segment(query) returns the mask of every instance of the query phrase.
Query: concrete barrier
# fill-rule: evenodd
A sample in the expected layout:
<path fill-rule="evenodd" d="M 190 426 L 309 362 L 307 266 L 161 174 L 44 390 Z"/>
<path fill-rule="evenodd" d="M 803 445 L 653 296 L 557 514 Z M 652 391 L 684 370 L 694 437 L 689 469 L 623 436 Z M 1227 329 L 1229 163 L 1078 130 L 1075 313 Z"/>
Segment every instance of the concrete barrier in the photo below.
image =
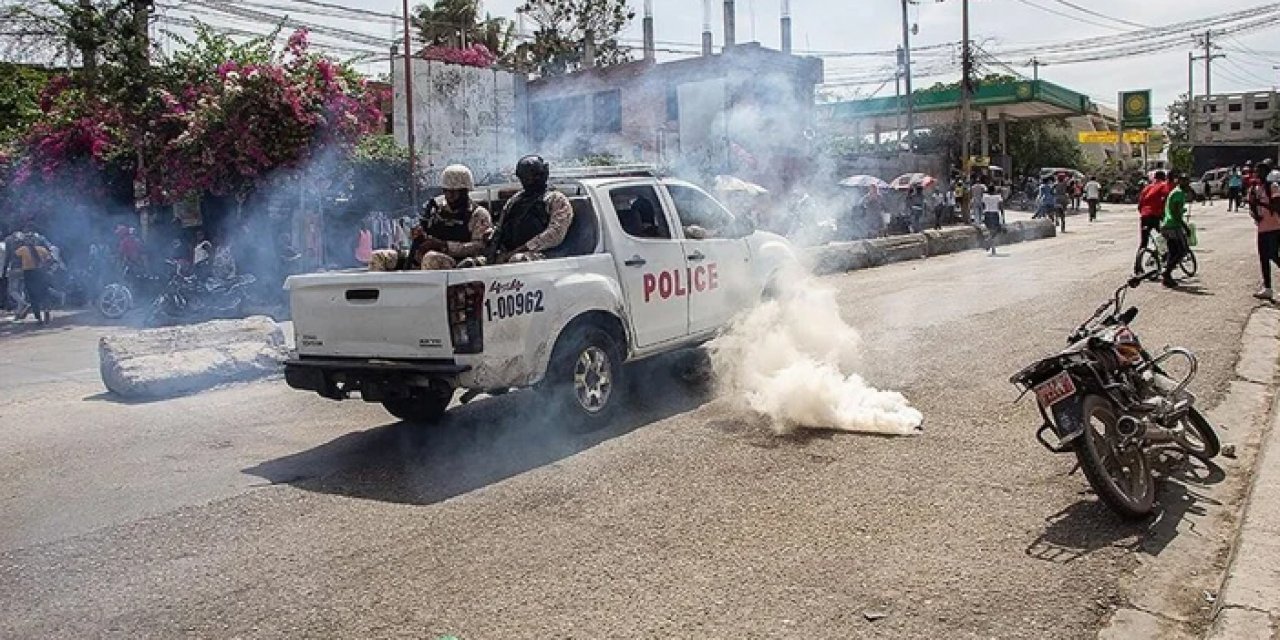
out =
<path fill-rule="evenodd" d="M 100 371 L 105 386 L 115 394 L 128 399 L 157 399 L 200 391 L 223 383 L 253 379 L 278 372 L 287 355 L 284 335 L 279 326 L 268 317 L 256 316 L 237 320 L 218 320 L 192 325 L 151 329 L 101 338 L 99 343 Z"/>
<path fill-rule="evenodd" d="M 829 244 L 802 250 L 809 267 L 817 275 L 826 275 L 969 250 L 982 246 L 984 231 L 976 227 L 964 225 L 936 230 L 929 230 L 922 233 Z M 996 244 L 1003 245 L 1054 237 L 1057 232 L 1053 222 L 1044 219 L 1009 222 L 1004 233 L 996 237 Z"/>
<path fill-rule="evenodd" d="M 910 260 L 927 258 L 927 245 L 923 234 L 912 234 L 902 236 L 892 236 L 884 238 L 878 238 L 867 241 L 871 254 L 873 264 L 878 265 L 888 264 Z"/>
<path fill-rule="evenodd" d="M 923 232 L 925 239 L 928 256 L 942 255 L 981 247 L 982 233 L 977 227 L 967 226 L 951 227 L 940 230 L 927 230 Z"/>

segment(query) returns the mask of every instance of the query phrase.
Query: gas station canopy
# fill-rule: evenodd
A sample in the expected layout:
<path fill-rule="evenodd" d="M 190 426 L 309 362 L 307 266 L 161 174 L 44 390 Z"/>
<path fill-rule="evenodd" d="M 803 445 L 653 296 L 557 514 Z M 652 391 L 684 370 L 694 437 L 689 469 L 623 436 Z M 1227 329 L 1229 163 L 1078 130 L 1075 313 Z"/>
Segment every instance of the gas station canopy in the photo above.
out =
<path fill-rule="evenodd" d="M 1090 97 L 1042 80 L 1028 80 L 994 84 L 980 84 L 971 99 L 971 112 L 976 122 L 984 110 L 988 119 L 1026 120 L 1043 118 L 1084 116 L 1096 112 Z M 902 126 L 906 107 L 905 95 L 839 102 L 819 106 L 819 113 L 828 122 L 836 124 L 856 122 L 861 131 L 893 131 Z M 926 89 L 913 92 L 913 106 L 916 127 L 921 128 L 956 123 L 959 118 L 961 95 L 959 86 L 945 89 Z"/>

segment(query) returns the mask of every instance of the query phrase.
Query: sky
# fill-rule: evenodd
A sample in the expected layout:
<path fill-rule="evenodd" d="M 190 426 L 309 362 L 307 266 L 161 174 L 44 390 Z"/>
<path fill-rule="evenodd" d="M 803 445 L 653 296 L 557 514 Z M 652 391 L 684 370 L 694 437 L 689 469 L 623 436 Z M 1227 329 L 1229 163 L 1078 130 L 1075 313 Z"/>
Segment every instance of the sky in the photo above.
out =
<path fill-rule="evenodd" d="M 1166 0 L 1158 3 L 1147 0 L 970 0 L 971 39 L 992 51 L 1065 43 L 1092 37 L 1115 35 L 1119 42 L 1133 28 L 1122 21 L 1154 27 L 1262 6 L 1266 0 Z M 848 54 L 892 50 L 902 42 L 902 17 L 900 0 L 790 0 L 793 28 L 793 45 L 797 52 L 824 52 L 828 81 L 892 77 L 892 57 L 868 57 Z M 1164 107 L 1187 90 L 1187 54 L 1196 45 L 1188 36 L 1186 45 L 1142 56 L 1039 68 L 1041 78 L 1090 96 L 1095 102 L 1114 107 L 1119 90 L 1152 89 L 1156 121 L 1164 120 Z M 1280 34 L 1280 25 L 1216 39 L 1227 58 L 1213 61 L 1213 93 L 1271 89 L 1280 82 L 1280 47 L 1270 43 Z M 674 50 L 697 50 L 704 18 L 701 3 L 684 0 L 652 0 L 658 46 L 660 60 L 686 56 Z M 961 0 L 921 0 L 909 10 L 910 20 L 920 29 L 912 41 L 912 49 L 962 40 Z M 737 42 L 758 41 L 767 47 L 779 47 L 781 0 L 737 0 Z M 391 19 L 320 17 L 292 12 L 295 17 L 391 40 L 394 30 Z M 956 56 L 946 48 L 919 56 L 913 68 L 919 75 L 940 67 L 956 67 Z M 402 0 L 322 0 L 328 3 L 392 14 L 401 11 Z M 894 83 L 878 81 L 868 85 L 841 86 L 840 92 L 858 91 L 862 95 L 893 95 Z M 723 0 L 711 0 L 711 26 L 717 49 L 723 41 Z M 496 16 L 514 17 L 517 0 L 488 0 L 483 9 Z M 638 47 L 641 35 L 642 0 L 630 0 L 637 17 L 623 38 Z M 1014 71 L 1030 76 L 1029 58 L 1002 58 Z M 161 12 L 179 17 L 195 3 L 175 0 Z M 958 70 L 937 77 L 917 78 L 916 87 L 957 79 Z M 1193 73 L 1198 95 L 1204 91 L 1204 63 L 1197 62 Z M 254 0 L 258 4 L 288 8 L 297 0 Z M 367 73 L 386 72 L 387 61 L 360 66 Z M 1106 15 L 1105 19 L 1084 11 Z"/>

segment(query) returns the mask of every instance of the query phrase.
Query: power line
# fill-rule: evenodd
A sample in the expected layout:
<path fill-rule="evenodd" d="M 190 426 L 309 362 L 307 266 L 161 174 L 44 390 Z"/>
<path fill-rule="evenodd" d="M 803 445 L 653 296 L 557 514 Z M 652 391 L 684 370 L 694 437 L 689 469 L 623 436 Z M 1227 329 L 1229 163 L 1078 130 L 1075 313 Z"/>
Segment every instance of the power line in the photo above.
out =
<path fill-rule="evenodd" d="M 1077 16 L 1066 16 L 1058 11 L 1036 3 L 1031 0 L 1016 0 L 1017 2 L 1057 16 L 1064 17 L 1080 22 L 1105 28 L 1123 31 L 1124 29 L 1115 25 L 1095 21 L 1085 18 Z"/>
<path fill-rule="evenodd" d="M 1072 8 L 1083 13 L 1114 22 L 1117 22 L 1141 29 L 1147 29 L 1151 28 L 1150 26 L 1135 22 L 1106 15 L 1071 2 L 1068 0 L 1052 0 L 1060 4 Z"/>

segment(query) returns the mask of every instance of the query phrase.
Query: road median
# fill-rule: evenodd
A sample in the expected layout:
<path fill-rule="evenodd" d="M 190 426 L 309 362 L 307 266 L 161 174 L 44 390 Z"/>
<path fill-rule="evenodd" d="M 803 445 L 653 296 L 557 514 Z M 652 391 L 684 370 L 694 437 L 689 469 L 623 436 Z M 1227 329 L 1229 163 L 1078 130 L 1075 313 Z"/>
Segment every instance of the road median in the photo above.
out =
<path fill-rule="evenodd" d="M 124 399 L 137 400 L 159 399 L 192 393 L 230 382 L 250 380 L 277 373 L 287 354 L 284 334 L 279 325 L 265 315 L 241 319 L 212 321 L 199 324 L 143 330 L 102 337 L 99 341 L 100 372 L 104 384 L 111 392 Z"/>

